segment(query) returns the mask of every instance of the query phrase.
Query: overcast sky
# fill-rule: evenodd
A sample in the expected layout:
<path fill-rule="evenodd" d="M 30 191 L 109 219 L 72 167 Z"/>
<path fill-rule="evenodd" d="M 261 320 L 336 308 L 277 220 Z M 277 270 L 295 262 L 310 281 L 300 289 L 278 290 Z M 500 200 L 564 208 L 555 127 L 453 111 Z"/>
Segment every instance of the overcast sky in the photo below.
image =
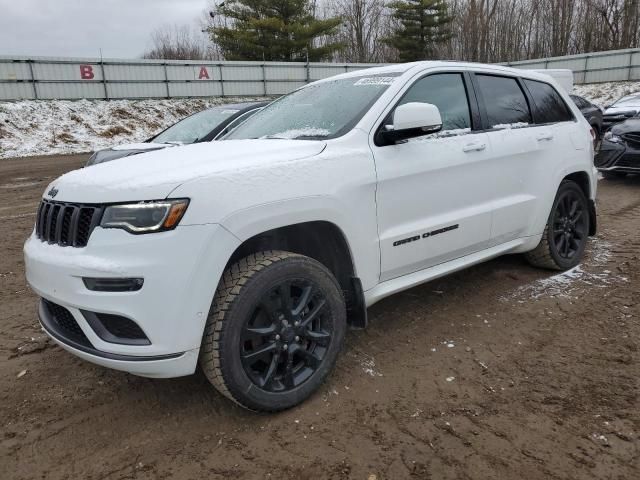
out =
<path fill-rule="evenodd" d="M 166 24 L 187 24 L 195 27 L 206 5 L 206 0 L 0 0 L 0 55 L 83 56 L 97 57 L 102 47 L 104 57 L 131 58 L 139 57 L 149 45 L 149 37 L 153 30 Z"/>

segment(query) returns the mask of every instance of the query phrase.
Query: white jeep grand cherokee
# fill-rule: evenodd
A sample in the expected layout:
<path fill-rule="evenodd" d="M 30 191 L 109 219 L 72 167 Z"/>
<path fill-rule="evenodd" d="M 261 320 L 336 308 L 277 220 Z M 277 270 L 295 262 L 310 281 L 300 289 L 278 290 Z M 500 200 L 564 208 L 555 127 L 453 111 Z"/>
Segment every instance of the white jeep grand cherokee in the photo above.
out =
<path fill-rule="evenodd" d="M 298 404 L 318 388 L 334 366 L 348 326 L 365 327 L 368 306 L 391 294 L 503 254 L 524 252 L 533 265 L 560 270 L 576 266 L 582 257 L 588 236 L 595 233 L 596 174 L 589 123 L 549 76 L 489 65 L 442 62 L 422 62 L 353 72 L 315 82 L 277 100 L 236 129 L 223 141 L 163 150 L 67 173 L 48 186 L 38 211 L 36 226 L 24 249 L 27 280 L 40 297 L 39 315 L 43 328 L 61 347 L 90 362 L 144 376 L 171 377 L 194 374 L 198 361 L 207 377 L 221 393 L 250 410 L 276 411 Z"/>

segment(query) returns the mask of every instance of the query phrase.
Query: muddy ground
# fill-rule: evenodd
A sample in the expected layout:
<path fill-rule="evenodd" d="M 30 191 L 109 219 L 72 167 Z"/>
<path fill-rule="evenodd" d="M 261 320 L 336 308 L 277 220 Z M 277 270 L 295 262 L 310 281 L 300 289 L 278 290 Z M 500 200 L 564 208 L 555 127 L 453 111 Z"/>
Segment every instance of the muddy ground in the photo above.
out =
<path fill-rule="evenodd" d="M 335 479 L 640 479 L 640 266 L 640 177 L 599 182 L 600 232 L 591 242 L 584 264 L 572 273 L 557 276 L 528 267 L 520 256 L 505 257 L 389 298 L 370 309 L 369 329 L 349 333 L 345 350 L 326 386 L 300 407 L 277 415 L 260 415 L 241 410 L 217 394 L 201 374 L 174 380 L 150 380 L 100 368 L 77 359 L 48 341 L 37 324 L 34 295 L 25 286 L 21 246 L 31 229 L 39 196 L 52 178 L 81 164 L 85 156 L 0 160 L 0 479 L 216 479 L 220 478 Z"/>

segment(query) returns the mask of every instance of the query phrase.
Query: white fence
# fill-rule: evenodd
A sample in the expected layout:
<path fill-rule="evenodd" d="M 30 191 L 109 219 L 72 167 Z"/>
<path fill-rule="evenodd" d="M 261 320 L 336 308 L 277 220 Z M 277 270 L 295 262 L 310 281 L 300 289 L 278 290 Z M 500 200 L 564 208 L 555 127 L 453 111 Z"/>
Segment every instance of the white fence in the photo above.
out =
<path fill-rule="evenodd" d="M 365 64 L 271 62 L 211 62 L 189 61 L 121 60 L 101 60 L 93 58 L 11 57 L 0 57 L 0 100 L 35 99 L 80 99 L 163 98 L 228 96 L 275 96 L 285 94 L 306 83 L 342 73 L 372 66 Z"/>
<path fill-rule="evenodd" d="M 578 84 L 623 81 L 640 80 L 640 48 L 601 52 L 550 58 L 503 63 L 517 68 L 532 69 L 571 69 L 574 74 L 574 83 Z"/>
<path fill-rule="evenodd" d="M 137 60 L 102 60 L 94 58 L 32 57 L 14 57 L 0 56 L 0 100 L 37 99 L 80 99 L 163 98 L 230 96 L 275 96 L 285 94 L 306 83 L 341 73 L 376 66 L 369 64 L 258 62 L 216 62 Z M 575 84 L 614 81 L 640 80 L 640 49 L 622 50 L 506 63 L 515 67 L 528 69 L 567 68 L 573 70 Z"/>

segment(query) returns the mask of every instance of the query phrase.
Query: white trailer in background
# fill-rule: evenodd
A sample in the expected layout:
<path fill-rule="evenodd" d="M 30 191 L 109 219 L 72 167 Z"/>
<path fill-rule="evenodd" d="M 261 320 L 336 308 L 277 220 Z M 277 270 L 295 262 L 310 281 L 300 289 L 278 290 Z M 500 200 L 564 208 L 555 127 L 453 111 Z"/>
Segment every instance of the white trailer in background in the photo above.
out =
<path fill-rule="evenodd" d="M 574 83 L 573 71 L 568 69 L 536 69 L 531 71 L 538 73 L 547 75 L 554 79 L 558 84 L 561 87 L 568 93 L 572 93 L 573 89 Z"/>

